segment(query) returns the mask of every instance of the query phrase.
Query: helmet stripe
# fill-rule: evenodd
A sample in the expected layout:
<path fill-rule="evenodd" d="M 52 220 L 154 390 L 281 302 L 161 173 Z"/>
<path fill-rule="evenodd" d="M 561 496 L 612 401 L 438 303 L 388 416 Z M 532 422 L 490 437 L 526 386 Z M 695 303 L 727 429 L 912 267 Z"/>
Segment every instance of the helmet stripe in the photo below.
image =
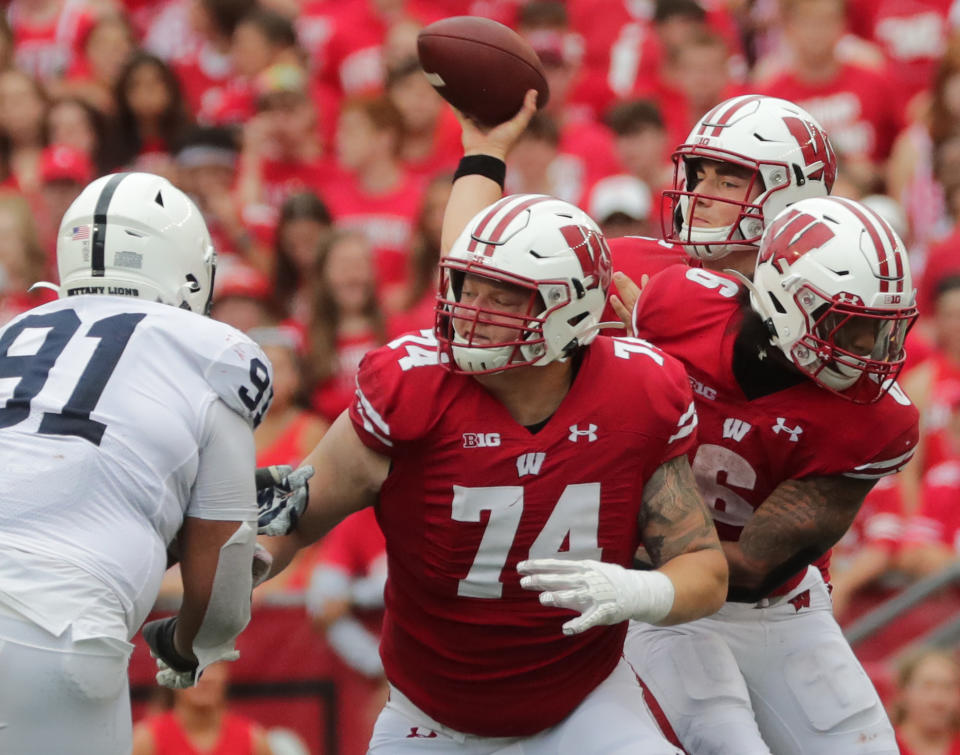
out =
<path fill-rule="evenodd" d="M 107 212 L 113 196 L 119 184 L 130 173 L 124 172 L 111 176 L 100 193 L 95 206 L 93 220 L 94 225 L 91 249 L 91 273 L 93 277 L 103 277 L 105 273 L 105 241 L 107 225 Z"/>
<path fill-rule="evenodd" d="M 551 200 L 553 197 L 543 196 L 536 196 L 523 199 L 502 216 L 489 237 L 480 242 L 486 244 L 486 249 L 482 252 L 487 256 L 491 256 L 495 250 L 496 244 L 507 227 L 520 213 L 535 204 Z"/>
<path fill-rule="evenodd" d="M 474 252 L 478 242 L 478 237 L 485 229 L 502 207 L 515 199 L 511 195 L 500 199 L 492 205 L 491 205 L 487 213 L 477 226 L 467 247 L 467 251 Z"/>
<path fill-rule="evenodd" d="M 830 197 L 848 208 L 867 229 L 871 239 L 878 253 L 879 262 L 880 288 L 881 292 L 888 292 L 891 279 L 893 279 L 897 287 L 897 292 L 903 292 L 903 265 L 892 233 L 883 221 L 868 217 L 867 210 L 849 199 L 838 197 Z M 890 266 L 887 249 L 882 240 L 877 230 L 877 225 L 883 228 L 892 249 L 896 269 L 895 278 L 890 273 Z"/>
<path fill-rule="evenodd" d="M 742 98 L 736 101 L 724 112 L 718 116 L 716 120 L 712 125 L 714 126 L 712 136 L 718 136 L 722 133 L 722 129 L 726 126 L 731 118 L 743 107 L 754 102 L 764 99 L 764 95 L 750 95 Z"/>

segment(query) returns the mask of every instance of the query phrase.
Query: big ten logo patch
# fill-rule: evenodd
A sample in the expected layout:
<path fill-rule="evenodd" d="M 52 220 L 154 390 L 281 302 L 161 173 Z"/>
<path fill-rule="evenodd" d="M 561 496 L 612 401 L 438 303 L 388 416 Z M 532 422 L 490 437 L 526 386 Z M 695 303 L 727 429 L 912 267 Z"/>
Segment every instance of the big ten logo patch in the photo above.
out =
<path fill-rule="evenodd" d="M 475 448 L 498 447 L 501 445 L 501 439 L 499 433 L 464 433 L 462 437 L 463 439 L 463 448 Z"/>

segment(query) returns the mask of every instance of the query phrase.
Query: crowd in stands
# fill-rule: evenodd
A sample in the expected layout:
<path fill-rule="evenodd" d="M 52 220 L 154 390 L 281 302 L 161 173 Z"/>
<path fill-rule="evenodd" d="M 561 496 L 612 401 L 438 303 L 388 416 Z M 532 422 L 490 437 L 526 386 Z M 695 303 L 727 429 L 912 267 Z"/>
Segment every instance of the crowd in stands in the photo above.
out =
<path fill-rule="evenodd" d="M 256 435 L 259 464 L 298 463 L 353 397 L 353 376 L 364 353 L 403 332 L 430 327 L 443 211 L 461 149 L 457 119 L 425 78 L 416 59 L 416 32 L 437 18 L 468 14 L 492 17 L 527 37 L 544 64 L 552 94 L 508 159 L 507 191 L 550 193 L 585 207 L 610 235 L 661 235 L 661 191 L 673 183 L 672 151 L 699 117 L 728 96 L 753 92 L 789 98 L 815 115 L 830 136 L 842 164 L 834 193 L 866 201 L 892 222 L 908 243 L 922 318 L 908 339 L 909 365 L 899 383 L 922 413 L 922 443 L 904 474 L 877 486 L 835 557 L 835 609 L 841 621 L 857 591 L 895 573 L 901 584 L 944 568 L 960 551 L 960 106 L 960 0 L 223 0 L 9 0 L 0 19 L 0 324 L 55 295 L 31 283 L 57 279 L 53 264 L 59 218 L 83 186 L 98 174 L 129 169 L 162 173 L 194 198 L 205 216 L 220 254 L 213 315 L 246 331 L 264 346 L 275 367 L 274 406 Z M 379 604 L 367 592 L 382 581 L 375 537 L 323 543 L 266 590 L 304 590 L 312 618 L 359 673 L 379 677 L 371 617 Z M 949 686 L 954 727 L 960 709 L 957 664 L 934 664 L 949 680 L 924 681 L 931 665 L 921 657 L 902 674 L 901 724 L 909 741 L 932 714 L 922 699 L 924 683 Z M 376 530 L 369 516 L 358 527 Z"/>

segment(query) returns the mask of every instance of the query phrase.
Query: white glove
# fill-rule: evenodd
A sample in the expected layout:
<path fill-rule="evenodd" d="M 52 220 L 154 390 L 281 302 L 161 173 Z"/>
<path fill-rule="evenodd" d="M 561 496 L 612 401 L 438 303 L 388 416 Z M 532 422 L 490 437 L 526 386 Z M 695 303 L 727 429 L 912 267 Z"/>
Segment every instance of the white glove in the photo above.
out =
<path fill-rule="evenodd" d="M 570 609 L 582 614 L 565 623 L 562 628 L 565 635 L 578 634 L 597 625 L 612 625 L 630 619 L 656 624 L 667 616 L 674 604 L 675 590 L 672 582 L 663 572 L 626 569 L 618 565 L 591 560 L 532 559 L 518 563 L 517 571 L 524 576 L 520 581 L 521 588 L 541 591 L 540 598 L 541 605 Z"/>
<path fill-rule="evenodd" d="M 158 671 L 155 677 L 158 685 L 172 689 L 185 689 L 194 686 L 202 674 L 202 671 L 191 671 L 179 672 L 172 669 L 162 660 L 154 655 Z M 226 661 L 236 661 L 240 656 L 239 651 L 236 650 L 219 660 Z"/>
<path fill-rule="evenodd" d="M 300 516 L 306 508 L 309 496 L 308 480 L 315 474 L 312 466 L 306 465 L 294 470 L 288 465 L 278 465 L 257 469 L 255 474 L 257 493 L 258 517 L 258 534 L 273 536 L 289 534 L 296 526 Z"/>

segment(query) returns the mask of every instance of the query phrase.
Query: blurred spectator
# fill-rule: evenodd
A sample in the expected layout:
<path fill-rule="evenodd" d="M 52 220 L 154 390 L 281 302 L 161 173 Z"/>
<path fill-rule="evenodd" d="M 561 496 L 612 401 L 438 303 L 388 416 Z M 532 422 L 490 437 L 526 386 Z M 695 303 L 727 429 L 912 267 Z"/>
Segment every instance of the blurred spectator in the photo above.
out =
<path fill-rule="evenodd" d="M 291 194 L 306 191 L 316 191 L 330 180 L 331 167 L 325 159 L 317 125 L 317 111 L 307 89 L 307 75 L 300 67 L 278 63 L 258 75 L 254 83 L 257 113 L 243 127 L 242 149 L 237 184 L 238 197 L 243 207 L 260 204 L 276 209 Z"/>
<path fill-rule="evenodd" d="M 41 186 L 39 206 L 36 213 L 39 227 L 42 232 L 41 242 L 46 254 L 46 258 L 52 266 L 55 259 L 57 234 L 60 222 L 70 205 L 83 189 L 94 177 L 94 167 L 87 153 L 72 146 L 53 144 L 43 150 L 41 161 Z"/>
<path fill-rule="evenodd" d="M 12 0 L 6 8 L 6 14 L 13 36 L 15 66 L 27 74 L 42 79 L 51 79 L 61 77 L 69 70 L 78 47 L 78 38 L 88 28 L 92 18 L 91 6 L 85 2 L 74 2 L 70 0 Z"/>
<path fill-rule="evenodd" d="M 908 521 L 904 534 L 903 552 L 900 561 L 903 570 L 912 576 L 919 578 L 938 572 L 960 556 L 960 458 L 943 462 L 930 469 L 924 477 L 919 508 Z M 956 440 L 960 440 L 960 401 L 954 408 L 949 423 L 950 435 Z"/>
<path fill-rule="evenodd" d="M 0 326 L 17 315 L 29 309 L 56 298 L 55 293 L 43 287 L 32 292 L 27 291 L 34 283 L 48 278 L 46 256 L 40 243 L 30 206 L 23 197 L 13 191 L 1 191 L 0 196 Z"/>
<path fill-rule="evenodd" d="M 861 591 L 874 583 L 895 568 L 904 529 L 904 520 L 897 476 L 889 476 L 880 479 L 864 500 L 853 524 L 833 550 L 830 566 L 832 588 L 831 592 L 834 614 L 838 621 L 843 621 L 853 598 Z"/>
<path fill-rule="evenodd" d="M 170 61 L 182 85 L 189 113 L 203 121 L 203 116 L 216 111 L 220 104 L 224 89 L 231 81 L 235 73 L 230 54 L 233 34 L 239 21 L 256 6 L 256 0 L 187 0 L 187 15 L 192 43 Z"/>
<path fill-rule="evenodd" d="M 896 83 L 905 105 L 910 98 L 923 93 L 932 83 L 937 63 L 944 53 L 950 29 L 948 14 L 955 0 L 912 0 L 905 2 L 898 0 L 846 0 L 847 14 L 852 32 L 879 45 L 888 60 L 887 71 Z"/>
<path fill-rule="evenodd" d="M 313 296 L 310 319 L 307 330 L 307 371 L 312 388 L 311 401 L 313 408 L 331 423 L 352 402 L 355 392 L 355 376 L 362 357 L 369 350 L 386 342 L 387 336 L 384 317 L 377 299 L 372 250 L 366 237 L 357 231 L 339 231 L 330 236 L 322 246 L 313 277 Z"/>
<path fill-rule="evenodd" d="M 0 148 L 5 154 L 16 186 L 28 195 L 35 195 L 40 185 L 40 155 L 45 142 L 44 123 L 48 101 L 46 93 L 39 81 L 15 68 L 0 72 Z"/>
<path fill-rule="evenodd" d="M 669 155 L 675 145 L 668 142 L 668 136 L 659 108 L 652 100 L 629 100 L 618 104 L 608 111 L 605 120 L 615 135 L 615 150 L 623 171 L 643 181 L 653 193 L 653 226 L 651 235 L 660 237 L 659 219 L 661 215 L 662 190 L 672 186 L 673 170 Z"/>
<path fill-rule="evenodd" d="M 6 70 L 14 66 L 14 44 L 13 33 L 7 15 L 0 12 L 0 71 Z"/>
<path fill-rule="evenodd" d="M 927 318 L 930 338 L 935 347 L 930 357 L 904 375 L 901 381 L 904 390 L 920 412 L 920 438 L 913 457 L 901 475 L 905 513 L 910 514 L 917 510 L 920 502 L 921 481 L 928 470 L 945 460 L 960 456 L 960 446 L 955 446 L 947 430 L 953 401 L 960 392 L 960 276 L 945 277 L 937 287 L 933 315 Z"/>
<path fill-rule="evenodd" d="M 384 292 L 383 301 L 385 310 L 391 314 L 391 330 L 397 332 L 433 328 L 437 292 L 443 216 L 452 186 L 452 174 L 438 175 L 428 184 L 416 225 L 415 236 L 408 262 L 408 273 L 405 287 Z"/>
<path fill-rule="evenodd" d="M 149 53 L 137 52 L 128 60 L 117 82 L 116 87 L 119 163 L 130 168 L 168 175 L 172 172 L 172 155 L 193 121 L 188 114 L 177 77 L 169 66 L 159 58 Z"/>
<path fill-rule="evenodd" d="M 288 315 L 300 325 L 305 325 L 309 318 L 310 300 L 313 283 L 311 279 L 322 246 L 332 230 L 332 219 L 326 206 L 318 196 L 311 192 L 291 194 L 284 202 L 280 209 L 279 221 L 276 230 L 276 252 L 274 290 L 275 298 L 285 308 Z"/>
<path fill-rule="evenodd" d="M 929 101 L 920 118 L 900 133 L 895 142 L 887 168 L 887 192 L 902 203 L 915 235 L 910 250 L 912 258 L 917 251 L 921 263 L 930 243 L 947 235 L 954 221 L 948 210 L 943 185 L 937 175 L 936 155 L 939 148 L 951 137 L 960 134 L 960 34 L 956 34 L 950 40 L 945 52 L 936 67 Z"/>
<path fill-rule="evenodd" d="M 53 100 L 46 113 L 45 129 L 49 143 L 68 146 L 85 152 L 94 164 L 94 175 L 99 176 L 110 172 L 117 164 L 117 156 L 116 137 L 110 129 L 110 123 L 103 114 L 85 100 L 72 96 L 66 96 Z"/>
<path fill-rule="evenodd" d="M 790 100 L 808 110 L 820 123 L 829 135 L 838 156 L 844 159 L 846 172 L 867 194 L 872 191 L 882 176 L 882 169 L 896 135 L 902 127 L 902 115 L 896 94 L 888 79 L 881 72 L 843 61 L 838 52 L 838 45 L 845 31 L 844 0 L 781 0 L 784 37 L 792 53 L 789 67 L 779 75 L 758 85 L 759 92 Z"/>
<path fill-rule="evenodd" d="M 379 639 L 383 616 L 383 593 L 387 575 L 385 544 L 374 510 L 370 507 L 348 517 L 331 531 L 318 545 L 318 551 L 311 570 L 306 595 L 306 609 L 316 629 L 324 633 L 328 645 L 347 666 L 369 681 L 367 687 L 368 703 L 364 722 L 371 732 L 377 716 L 387 698 L 387 686 L 379 653 Z"/>
<path fill-rule="evenodd" d="M 304 372 L 301 359 L 302 345 L 299 331 L 291 327 L 254 328 L 247 334 L 263 348 L 273 367 L 273 401 L 270 409 L 254 433 L 257 455 L 257 467 L 286 464 L 297 467 L 325 434 L 328 425 L 307 408 L 308 402 L 304 389 Z"/>
<path fill-rule="evenodd" d="M 116 86 L 126 63 L 136 46 L 136 37 L 127 17 L 120 12 L 111 12 L 103 15 L 88 26 L 80 41 L 80 52 L 64 79 L 51 86 L 51 92 L 55 94 L 67 94 L 79 96 L 97 107 L 101 112 L 113 113 L 115 109 L 114 95 Z"/>
<path fill-rule="evenodd" d="M 219 265 L 217 272 L 211 316 L 244 332 L 258 328 L 273 326 L 279 319 L 273 305 L 272 290 L 269 278 L 257 270 L 242 263 Z"/>
<path fill-rule="evenodd" d="M 230 53 L 235 75 L 225 84 L 215 107 L 203 110 L 199 115 L 199 119 L 220 124 L 242 123 L 255 114 L 256 94 L 253 84 L 255 77 L 275 64 L 302 65 L 301 56 L 294 28 L 290 19 L 273 11 L 255 7 L 239 21 L 233 33 Z"/>
<path fill-rule="evenodd" d="M 677 144 L 685 142 L 692 128 L 708 111 L 721 102 L 731 97 L 746 93 L 742 85 L 733 80 L 731 68 L 731 52 L 722 36 L 704 27 L 695 29 L 683 43 L 667 49 L 663 77 L 665 84 L 659 91 L 658 102 L 664 115 L 668 133 L 677 138 L 671 142 Z"/>
<path fill-rule="evenodd" d="M 652 226 L 650 217 L 652 204 L 650 190 L 644 182 L 634 176 L 620 174 L 602 179 L 595 184 L 590 194 L 587 205 L 588 212 L 600 226 L 606 236 L 612 238 L 627 236 L 655 236 L 656 232 Z"/>
<path fill-rule="evenodd" d="M 401 116 L 403 125 L 400 156 L 406 168 L 419 176 L 430 177 L 442 171 L 450 172 L 455 168 L 462 153 L 459 125 L 452 110 L 443 100 L 425 77 L 418 60 L 411 57 L 398 67 L 390 70 L 387 79 L 387 95 Z"/>
<path fill-rule="evenodd" d="M 954 653 L 934 648 L 920 647 L 906 654 L 897 667 L 897 696 L 891 712 L 891 719 L 896 731 L 901 755 L 957 755 L 960 751 L 960 666 Z"/>
<path fill-rule="evenodd" d="M 387 287 L 402 284 L 405 278 L 407 259 L 412 241 L 415 220 L 422 200 L 423 181 L 407 171 L 400 160 L 404 125 L 401 114 L 386 96 L 352 98 L 346 101 L 341 110 L 337 133 L 337 158 L 344 175 L 323 195 L 338 228 L 355 230 L 364 234 L 372 245 L 378 285 Z"/>
<path fill-rule="evenodd" d="M 562 198 L 575 203 L 581 201 L 588 187 L 601 177 L 618 171 L 612 134 L 598 119 L 613 100 L 604 91 L 609 92 L 604 81 L 580 81 L 581 50 L 570 32 L 566 10 L 563 3 L 556 0 L 538 0 L 521 7 L 518 24 L 520 32 L 527 37 L 543 64 L 551 96 L 542 113 L 552 118 L 558 131 L 557 152 L 560 160 L 555 170 L 563 187 Z"/>
<path fill-rule="evenodd" d="M 273 231 L 272 216 L 258 218 L 253 210 L 244 214 L 233 192 L 239 152 L 234 131 L 223 127 L 196 127 L 181 140 L 181 146 L 175 157 L 177 185 L 195 201 L 203 214 L 218 253 L 233 256 L 267 275 L 272 275 L 273 257 L 268 241 Z"/>
<path fill-rule="evenodd" d="M 173 691 L 173 710 L 149 716 L 134 726 L 132 755 L 193 755 L 197 753 L 214 753 L 218 755 L 270 755 L 271 751 L 264 730 L 257 723 L 229 711 L 228 698 L 229 669 L 227 663 L 221 662 L 207 667 L 195 687 Z"/>

